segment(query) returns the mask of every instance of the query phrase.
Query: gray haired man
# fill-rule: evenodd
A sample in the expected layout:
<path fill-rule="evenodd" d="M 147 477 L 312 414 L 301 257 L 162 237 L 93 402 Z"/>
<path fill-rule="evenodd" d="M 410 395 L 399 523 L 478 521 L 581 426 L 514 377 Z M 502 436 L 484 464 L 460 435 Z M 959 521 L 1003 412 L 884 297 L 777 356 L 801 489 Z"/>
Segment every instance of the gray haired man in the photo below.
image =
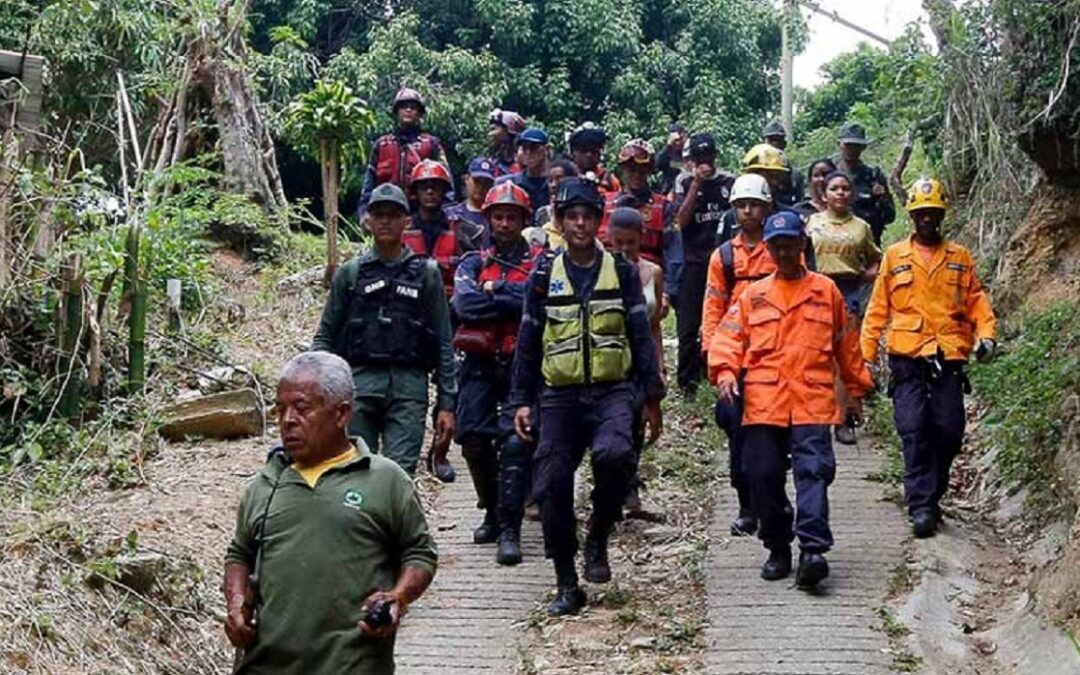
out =
<path fill-rule="evenodd" d="M 276 397 L 277 421 L 284 446 L 273 449 L 265 466 L 245 491 L 238 513 L 236 532 L 226 556 L 224 591 L 228 611 L 225 632 L 234 646 L 243 649 L 235 673 L 274 673 L 278 675 L 320 673 L 384 674 L 394 672 L 394 635 L 407 606 L 425 591 L 434 575 L 438 558 L 425 517 L 409 476 L 392 461 L 372 454 L 363 442 L 350 440 L 346 432 L 352 412 L 353 384 L 351 368 L 341 357 L 325 352 L 308 352 L 294 357 L 282 370 Z"/>

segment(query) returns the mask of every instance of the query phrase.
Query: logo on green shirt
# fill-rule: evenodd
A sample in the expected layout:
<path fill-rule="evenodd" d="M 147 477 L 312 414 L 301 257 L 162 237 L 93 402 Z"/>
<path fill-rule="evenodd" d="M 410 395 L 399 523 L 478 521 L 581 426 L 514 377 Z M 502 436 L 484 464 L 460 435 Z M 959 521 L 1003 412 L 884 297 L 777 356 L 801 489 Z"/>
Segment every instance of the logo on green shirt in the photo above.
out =
<path fill-rule="evenodd" d="M 356 490 L 350 489 L 345 492 L 344 496 L 343 505 L 351 509 L 359 510 L 364 500 L 362 493 Z"/>

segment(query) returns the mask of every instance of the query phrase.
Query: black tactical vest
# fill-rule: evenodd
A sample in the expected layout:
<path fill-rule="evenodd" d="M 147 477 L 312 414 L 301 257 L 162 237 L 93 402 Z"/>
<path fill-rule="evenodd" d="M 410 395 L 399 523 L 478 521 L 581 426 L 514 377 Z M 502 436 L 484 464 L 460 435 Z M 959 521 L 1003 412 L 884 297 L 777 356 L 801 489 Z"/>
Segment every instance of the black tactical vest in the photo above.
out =
<path fill-rule="evenodd" d="M 421 304 L 425 259 L 414 256 L 395 268 L 389 269 L 377 260 L 360 265 L 353 288 L 343 339 L 342 350 L 351 366 L 374 365 L 395 365 L 432 370 L 439 362 L 439 346 L 435 332 L 422 311 Z"/>

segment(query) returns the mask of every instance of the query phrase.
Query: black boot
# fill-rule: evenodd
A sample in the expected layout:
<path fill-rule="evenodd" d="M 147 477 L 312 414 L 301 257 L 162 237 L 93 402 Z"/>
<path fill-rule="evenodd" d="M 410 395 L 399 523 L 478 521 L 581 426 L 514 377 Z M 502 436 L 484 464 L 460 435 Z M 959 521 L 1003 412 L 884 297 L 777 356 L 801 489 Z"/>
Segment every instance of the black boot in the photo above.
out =
<path fill-rule="evenodd" d="M 475 544 L 488 544 L 496 542 L 499 538 L 500 529 L 496 515 L 495 510 L 489 508 L 485 513 L 484 521 L 473 531 L 473 540 Z"/>
<path fill-rule="evenodd" d="M 758 525 L 758 520 L 754 515 L 750 505 L 751 503 L 750 499 L 749 488 L 745 486 L 740 486 L 735 488 L 738 496 L 739 510 L 739 515 L 731 522 L 730 532 L 733 537 L 751 536 L 757 531 Z"/>
<path fill-rule="evenodd" d="M 489 442 L 471 440 L 463 444 L 462 453 L 466 460 L 477 497 L 477 507 L 485 511 L 484 519 L 481 525 L 474 530 L 474 544 L 492 544 L 498 539 L 499 527 L 497 510 L 498 498 L 497 466 L 492 448 Z"/>
<path fill-rule="evenodd" d="M 611 579 L 611 571 L 608 560 L 608 543 L 610 528 L 593 526 L 590 530 L 585 540 L 584 549 L 584 578 L 591 583 L 608 583 Z"/>
<path fill-rule="evenodd" d="M 555 565 L 556 569 L 557 591 L 555 599 L 548 607 L 547 612 L 549 616 L 561 616 L 577 614 L 585 605 L 587 601 L 587 597 L 584 591 L 579 586 L 573 558 L 566 560 L 556 560 Z"/>
<path fill-rule="evenodd" d="M 640 485 L 636 482 L 631 484 L 626 496 L 623 507 L 628 517 L 633 517 L 641 513 L 642 509 L 642 504 L 640 496 Z"/>
<path fill-rule="evenodd" d="M 923 508 L 915 511 L 911 517 L 912 526 L 915 537 L 920 538 L 925 538 L 934 536 L 937 528 L 938 519 L 933 510 L 929 508 Z"/>
<path fill-rule="evenodd" d="M 761 568 L 761 577 L 768 581 L 774 581 L 782 579 L 786 577 L 791 573 L 792 565 L 792 555 L 790 547 L 785 545 L 776 548 L 770 549 L 770 554 L 768 558 Z"/>
<path fill-rule="evenodd" d="M 507 527 L 503 527 L 499 535 L 496 562 L 501 565 L 513 566 L 519 564 L 522 560 L 522 553 L 520 543 L 520 532 L 517 528 Z"/>
<path fill-rule="evenodd" d="M 757 530 L 758 526 L 758 521 L 750 512 L 741 512 L 731 523 L 730 532 L 733 537 L 753 536 Z"/>
<path fill-rule="evenodd" d="M 802 588 L 812 588 L 829 575 L 829 570 L 827 562 L 823 554 L 804 551 L 800 553 L 799 563 L 796 575 L 796 585 Z"/>

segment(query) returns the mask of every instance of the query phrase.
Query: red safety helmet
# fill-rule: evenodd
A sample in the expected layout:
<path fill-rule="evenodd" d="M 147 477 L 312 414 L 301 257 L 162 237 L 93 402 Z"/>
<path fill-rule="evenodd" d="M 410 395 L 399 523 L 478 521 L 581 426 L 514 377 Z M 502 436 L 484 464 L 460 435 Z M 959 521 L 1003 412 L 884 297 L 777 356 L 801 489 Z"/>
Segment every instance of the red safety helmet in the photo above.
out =
<path fill-rule="evenodd" d="M 511 136 L 518 136 L 526 129 L 526 123 L 523 117 L 514 111 L 508 111 L 497 108 L 491 111 L 489 118 L 489 123 L 498 125 L 505 129 Z"/>
<path fill-rule="evenodd" d="M 419 106 L 421 114 L 426 114 L 426 107 L 422 96 L 419 91 L 411 88 L 402 88 L 396 94 L 393 101 L 392 112 L 396 113 L 399 106 L 408 103 L 415 103 Z"/>
<path fill-rule="evenodd" d="M 619 165 L 631 162 L 652 167 L 654 160 L 655 152 L 651 144 L 646 140 L 639 138 L 635 138 L 625 144 L 620 150 L 617 161 Z"/>
<path fill-rule="evenodd" d="M 506 181 L 498 184 L 488 191 L 481 210 L 486 217 L 492 207 L 502 204 L 515 206 L 523 210 L 526 220 L 532 213 L 531 201 L 525 190 L 510 181 Z"/>
<path fill-rule="evenodd" d="M 443 182 L 448 188 L 452 187 L 452 182 L 449 170 L 443 163 L 434 160 L 424 159 L 415 166 L 412 171 L 410 177 L 410 184 L 414 184 L 421 181 L 436 180 Z"/>

